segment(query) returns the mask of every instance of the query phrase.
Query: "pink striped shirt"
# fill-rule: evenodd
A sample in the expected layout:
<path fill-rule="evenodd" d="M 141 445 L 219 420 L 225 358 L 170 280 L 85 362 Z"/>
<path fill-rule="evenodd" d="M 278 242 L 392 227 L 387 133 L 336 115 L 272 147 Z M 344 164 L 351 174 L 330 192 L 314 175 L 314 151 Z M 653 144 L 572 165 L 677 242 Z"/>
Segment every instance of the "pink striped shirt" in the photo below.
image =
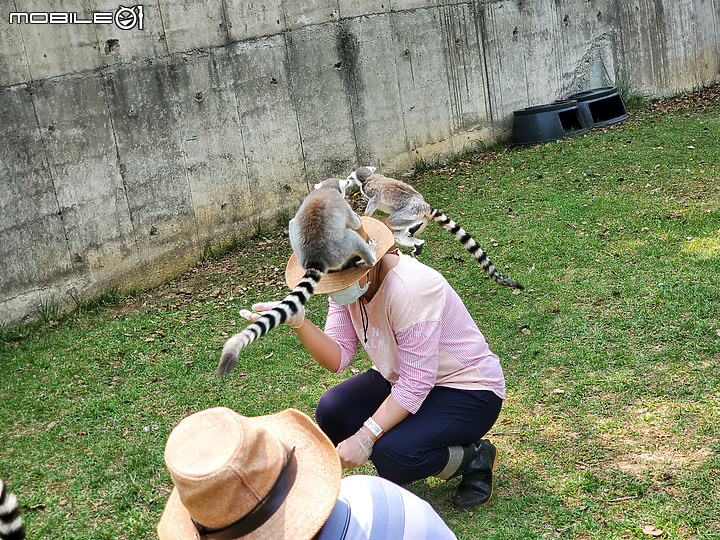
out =
<path fill-rule="evenodd" d="M 491 352 L 485 339 L 459 297 L 441 274 L 413 258 L 401 254 L 397 266 L 388 272 L 373 299 L 365 305 L 368 317 L 367 332 L 363 328 L 360 301 L 347 306 L 341 306 L 330 300 L 325 332 L 336 340 L 341 347 L 342 357 L 338 372 L 345 370 L 355 358 L 358 342 L 362 343 L 375 368 L 393 385 L 391 392 L 398 403 L 411 413 L 416 412 L 431 389 L 436 385 L 462 389 L 489 390 L 505 400 L 505 380 L 498 357 Z"/>

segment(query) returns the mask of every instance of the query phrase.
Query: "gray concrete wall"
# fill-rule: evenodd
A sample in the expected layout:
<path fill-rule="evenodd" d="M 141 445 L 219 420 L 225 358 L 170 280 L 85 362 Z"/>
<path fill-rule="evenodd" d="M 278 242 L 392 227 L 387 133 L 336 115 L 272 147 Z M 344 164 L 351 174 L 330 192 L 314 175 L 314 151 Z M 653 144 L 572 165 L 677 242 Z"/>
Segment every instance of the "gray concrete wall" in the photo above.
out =
<path fill-rule="evenodd" d="M 513 109 L 549 102 L 565 93 L 613 83 L 616 76 L 651 96 L 665 96 L 717 81 L 720 68 L 720 0 L 361 0 L 272 0 L 262 3 L 237 0 L 143 0 L 143 28 L 123 30 L 114 24 L 10 24 L 10 12 L 73 12 L 84 19 L 96 12 L 115 12 L 119 0 L 2 0 L 0 7 L 0 323 L 13 324 L 41 305 L 61 305 L 97 294 L 106 287 L 145 287 L 177 274 L 198 259 L 207 243 L 216 245 L 252 231 L 255 222 L 293 211 L 312 184 L 328 175 L 344 174 L 359 164 L 374 164 L 386 171 L 410 166 L 418 158 L 460 150 L 472 143 L 509 137 Z"/>

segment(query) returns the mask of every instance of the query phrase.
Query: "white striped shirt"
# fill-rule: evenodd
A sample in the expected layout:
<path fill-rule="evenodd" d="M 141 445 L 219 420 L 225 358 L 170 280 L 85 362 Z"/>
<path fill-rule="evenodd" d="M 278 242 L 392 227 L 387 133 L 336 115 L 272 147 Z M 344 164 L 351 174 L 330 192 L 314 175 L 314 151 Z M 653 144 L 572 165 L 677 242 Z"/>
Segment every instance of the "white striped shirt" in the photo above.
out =
<path fill-rule="evenodd" d="M 428 503 L 416 495 L 389 481 L 375 476 L 353 475 L 342 479 L 336 507 L 320 533 L 317 540 L 456 540 L 456 536 Z"/>

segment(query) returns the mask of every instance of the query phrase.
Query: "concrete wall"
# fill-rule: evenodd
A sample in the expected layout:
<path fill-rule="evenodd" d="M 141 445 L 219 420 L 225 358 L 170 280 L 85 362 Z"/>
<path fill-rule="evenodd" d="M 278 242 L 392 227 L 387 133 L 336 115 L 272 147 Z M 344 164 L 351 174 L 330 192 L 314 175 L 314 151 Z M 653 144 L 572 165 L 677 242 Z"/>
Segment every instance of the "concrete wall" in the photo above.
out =
<path fill-rule="evenodd" d="M 476 141 L 509 137 L 513 109 L 545 103 L 567 92 L 602 86 L 618 76 L 649 95 L 665 96 L 717 81 L 720 68 L 720 0 L 322 0 L 250 2 L 239 0 L 143 0 L 143 28 L 120 29 L 116 24 L 10 24 L 10 10 L 76 12 L 79 19 L 119 9 L 119 0 L 4 0 L 0 6 L 0 323 L 13 324 L 41 305 L 61 305 L 93 295 L 110 286 L 143 287 L 175 275 L 197 260 L 206 244 L 218 244 L 251 231 L 257 221 L 295 210 L 311 184 L 329 175 L 345 174 L 359 164 L 374 164 L 387 171 L 409 166 L 419 157 L 459 150 Z"/>

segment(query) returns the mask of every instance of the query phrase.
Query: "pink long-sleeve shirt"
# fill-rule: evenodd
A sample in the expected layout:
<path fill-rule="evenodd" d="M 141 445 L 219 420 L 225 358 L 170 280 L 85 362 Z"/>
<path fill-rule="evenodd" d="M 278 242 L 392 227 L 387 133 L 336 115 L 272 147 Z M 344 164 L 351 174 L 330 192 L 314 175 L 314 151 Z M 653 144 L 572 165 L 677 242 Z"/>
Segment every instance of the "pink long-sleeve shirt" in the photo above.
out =
<path fill-rule="evenodd" d="M 342 355 L 338 372 L 345 370 L 355 358 L 358 341 L 362 344 L 375 367 L 392 385 L 391 394 L 401 406 L 413 414 L 417 411 L 427 395 L 434 386 L 444 386 L 453 388 L 491 391 L 505 400 L 505 384 L 503 372 L 498 358 L 490 349 L 485 339 L 457 294 L 440 273 L 408 256 L 401 254 L 397 265 L 387 273 L 380 287 L 371 301 L 365 304 L 368 327 L 364 330 L 360 303 L 363 299 L 347 306 L 338 305 L 330 299 L 325 332 L 336 340 L 340 346 Z"/>

